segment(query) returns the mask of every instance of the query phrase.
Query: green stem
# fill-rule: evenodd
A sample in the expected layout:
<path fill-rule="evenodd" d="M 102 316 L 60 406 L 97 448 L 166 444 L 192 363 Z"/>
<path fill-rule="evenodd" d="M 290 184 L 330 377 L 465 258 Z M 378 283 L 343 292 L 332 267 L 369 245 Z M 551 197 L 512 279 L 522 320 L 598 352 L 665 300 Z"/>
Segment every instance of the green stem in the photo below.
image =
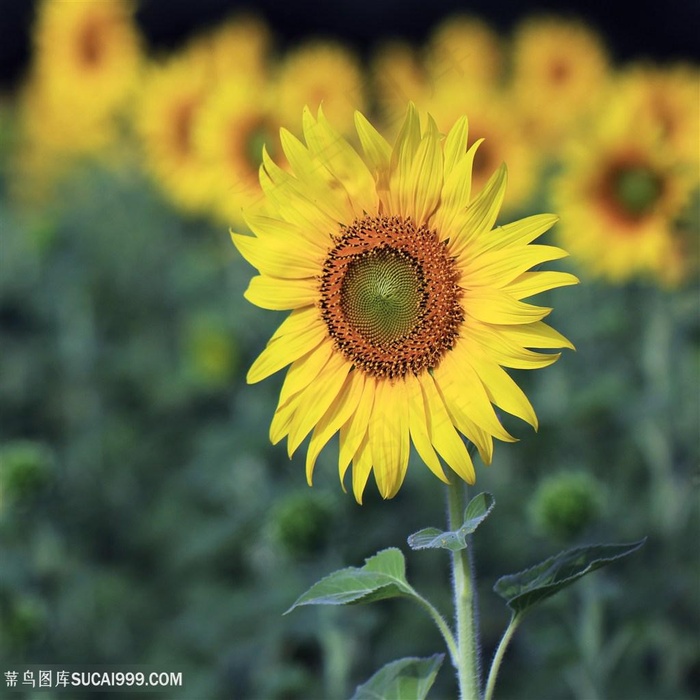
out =
<path fill-rule="evenodd" d="M 479 700 L 481 696 L 480 691 L 478 637 L 475 609 L 475 587 L 467 548 L 452 552 L 452 577 L 456 618 L 458 656 L 456 665 L 461 700 Z M 450 530 L 454 531 L 459 529 L 463 523 L 465 507 L 465 487 L 461 480 L 455 480 L 448 488 L 448 497 Z"/>
<path fill-rule="evenodd" d="M 433 619 L 442 635 L 448 648 L 451 659 L 455 667 L 458 663 L 459 653 L 454 636 L 448 625 L 440 613 L 429 601 L 413 590 L 414 598 L 418 603 L 424 607 Z"/>
<path fill-rule="evenodd" d="M 495 684 L 502 660 L 508 645 L 522 618 L 522 614 L 513 613 L 511 618 L 497 649 L 494 656 L 489 673 L 484 698 L 484 700 L 492 700 Z"/>

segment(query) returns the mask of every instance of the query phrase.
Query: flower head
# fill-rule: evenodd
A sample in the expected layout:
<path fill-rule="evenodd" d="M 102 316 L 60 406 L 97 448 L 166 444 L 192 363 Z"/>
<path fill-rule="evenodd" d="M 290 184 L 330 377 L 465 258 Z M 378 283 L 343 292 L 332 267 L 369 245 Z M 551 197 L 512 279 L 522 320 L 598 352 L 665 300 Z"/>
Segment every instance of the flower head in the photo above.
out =
<path fill-rule="evenodd" d="M 648 277 L 667 285 L 678 284 L 688 273 L 694 263 L 688 242 L 675 225 L 689 203 L 691 191 L 698 186 L 697 170 L 688 163 L 682 163 L 654 125 L 641 119 L 634 103 L 623 92 L 617 100 L 611 102 L 605 115 L 594 124 L 584 140 L 574 140 L 564 152 L 564 168 L 553 185 L 555 202 L 562 216 L 562 224 L 558 231 L 561 241 L 589 273 L 615 283 L 622 283 L 636 277 Z"/>
<path fill-rule="evenodd" d="M 352 128 L 354 107 L 365 103 L 364 80 L 359 62 L 351 51 L 339 43 L 317 40 L 305 44 L 290 52 L 280 66 L 275 87 L 274 104 L 277 123 L 291 123 L 306 104 L 316 110 L 320 104 L 342 133 L 348 133 Z"/>
<path fill-rule="evenodd" d="M 290 364 L 269 433 L 274 444 L 286 436 L 290 456 L 311 432 L 305 468 L 310 483 L 318 453 L 335 433 L 340 433 L 339 469 L 341 482 L 352 462 L 352 488 L 359 503 L 371 471 L 383 498 L 394 497 L 405 478 L 411 444 L 437 478 L 447 481 L 440 458 L 459 476 L 471 484 L 475 479 L 474 467 L 462 435 L 474 444 L 486 464 L 492 460 L 493 438 L 513 441 L 494 411 L 495 405 L 535 426 L 538 422 L 530 402 L 502 367 L 535 368 L 552 364 L 560 355 L 538 353 L 531 348 L 572 347 L 568 340 L 541 321 L 551 311 L 521 301 L 536 293 L 576 282 L 572 274 L 529 270 L 534 266 L 566 255 L 556 247 L 527 245 L 552 226 L 557 217 L 543 214 L 493 229 L 507 184 L 505 166 L 500 167 L 478 195 L 471 195 L 471 168 L 477 145 L 467 149 L 467 120 L 462 116 L 444 139 L 430 116 L 422 132 L 418 114 L 412 105 L 393 148 L 359 112 L 354 117 L 364 155 L 360 156 L 319 111 L 317 120 L 305 109 L 303 119 L 304 144 L 282 128 L 281 143 L 292 172 L 283 171 L 265 153 L 259 179 L 266 198 L 264 213 L 250 213 L 247 219 L 254 236 L 233 234 L 233 241 L 243 256 L 260 271 L 247 288 L 246 299 L 266 309 L 292 310 L 248 372 L 248 382 L 257 382 Z"/>
<path fill-rule="evenodd" d="M 563 136 L 570 132 L 571 128 L 593 112 L 599 99 L 605 94 L 609 75 L 609 60 L 605 47 L 596 33 L 584 24 L 570 20 L 547 16 L 530 18 L 519 25 L 513 38 L 513 62 L 511 84 L 514 100 L 522 119 L 528 123 L 532 135 L 541 147 L 551 151 L 558 147 Z"/>
<path fill-rule="evenodd" d="M 134 119 L 145 157 L 146 166 L 160 187 L 180 206 L 189 211 L 201 211 L 209 206 L 211 197 L 211 177 L 194 138 L 197 117 L 215 82 L 208 57 L 202 53 L 199 47 L 195 46 L 162 62 L 152 64 L 145 76 Z"/>

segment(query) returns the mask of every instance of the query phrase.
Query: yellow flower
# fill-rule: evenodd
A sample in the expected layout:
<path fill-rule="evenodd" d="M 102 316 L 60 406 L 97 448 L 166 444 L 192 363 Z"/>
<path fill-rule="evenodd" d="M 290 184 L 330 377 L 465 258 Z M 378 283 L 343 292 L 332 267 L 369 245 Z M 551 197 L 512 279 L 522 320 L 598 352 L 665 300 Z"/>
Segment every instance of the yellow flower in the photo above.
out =
<path fill-rule="evenodd" d="M 271 152 L 278 150 L 277 127 L 272 125 L 269 101 L 265 99 L 265 85 L 257 81 L 240 81 L 230 81 L 212 93 L 204 104 L 195 127 L 194 136 L 197 148 L 210 175 L 212 206 L 215 213 L 221 220 L 244 226 L 242 211 L 262 198 L 258 175 L 263 144 Z"/>
<path fill-rule="evenodd" d="M 465 87 L 473 90 L 478 85 L 492 88 L 499 84 L 503 69 L 503 53 L 500 40 L 486 23 L 476 18 L 463 15 L 457 15 L 446 20 L 433 31 L 427 46 L 426 66 L 436 86 L 446 82 L 451 84 L 455 90 Z"/>
<path fill-rule="evenodd" d="M 513 40 L 512 90 L 517 108 L 529 127 L 531 135 L 541 146 L 552 150 L 560 145 L 562 139 L 585 117 L 593 113 L 608 83 L 609 61 L 605 48 L 595 32 L 583 24 L 574 21 L 551 17 L 540 17 L 525 21 L 516 30 Z"/>
<path fill-rule="evenodd" d="M 616 86 L 630 103 L 630 110 L 634 111 L 638 120 L 649 123 L 650 127 L 656 129 L 667 147 L 672 149 L 679 160 L 697 164 L 700 156 L 700 74 L 697 68 L 689 65 L 679 64 L 669 67 L 636 65 L 626 71 Z"/>
<path fill-rule="evenodd" d="M 195 123 L 199 112 L 214 84 L 209 59 L 198 50 L 186 51 L 150 67 L 143 81 L 142 89 L 134 117 L 136 130 L 140 138 L 145 158 L 145 165 L 161 188 L 177 204 L 187 211 L 200 212 L 211 203 L 211 176 L 196 146 L 194 135 Z"/>
<path fill-rule="evenodd" d="M 467 149 L 467 118 L 460 118 L 444 140 L 430 116 L 422 133 L 418 114 L 412 104 L 393 148 L 358 111 L 354 117 L 364 156 L 355 151 L 319 111 L 317 120 L 305 109 L 303 119 L 305 145 L 283 128 L 279 136 L 292 173 L 282 170 L 264 153 L 260 177 L 266 198 L 264 213 L 250 212 L 246 218 L 254 236 L 231 234 L 236 247 L 261 274 L 253 278 L 245 294 L 250 302 L 267 309 L 292 310 L 248 372 L 248 382 L 257 382 L 290 364 L 269 433 L 273 444 L 287 436 L 290 456 L 311 432 L 305 467 L 309 484 L 319 451 L 337 431 L 340 435 L 339 471 L 341 483 L 352 461 L 352 489 L 359 503 L 371 470 L 383 498 L 393 498 L 405 478 L 411 442 L 431 472 L 447 483 L 440 457 L 461 479 L 474 483 L 474 466 L 461 434 L 477 447 L 484 462 L 491 462 L 494 438 L 513 441 L 494 411 L 494 405 L 536 426 L 537 420 L 530 402 L 502 367 L 535 368 L 550 365 L 560 354 L 542 354 L 531 349 L 572 347 L 568 340 L 541 321 L 551 311 L 522 301 L 536 293 L 577 282 L 570 273 L 528 270 L 567 254 L 556 247 L 527 245 L 553 225 L 556 216 L 538 215 L 493 230 L 506 185 L 506 167 L 500 167 L 478 195 L 471 195 L 471 169 L 476 147 Z"/>
<path fill-rule="evenodd" d="M 225 84 L 231 77 L 244 77 L 249 80 L 266 78 L 269 68 L 270 36 L 268 28 L 263 21 L 253 16 L 243 15 L 230 20 L 215 28 L 195 38 L 188 50 L 195 52 L 201 52 L 203 60 L 210 64 L 214 80 Z"/>
<path fill-rule="evenodd" d="M 563 170 L 553 184 L 554 200 L 562 218 L 559 234 L 562 243 L 592 276 L 599 276 L 619 284 L 635 277 L 649 277 L 670 285 L 677 284 L 688 274 L 691 260 L 685 247 L 687 243 L 676 229 L 676 221 L 688 203 L 691 190 L 698 187 L 698 170 L 678 162 L 672 151 L 663 145 L 658 130 L 639 120 L 634 105 L 621 98 L 611 103 L 590 134 L 572 143 L 564 153 Z"/>
<path fill-rule="evenodd" d="M 12 185 L 13 195 L 31 205 L 49 197 L 55 184 L 74 167 L 78 158 L 90 157 L 112 164 L 118 160 L 121 125 L 119 120 L 135 85 L 142 58 L 139 36 L 133 21 L 133 4 L 125 0 L 67 2 L 44 0 L 37 5 L 37 17 L 33 32 L 34 53 L 28 79 L 19 96 L 19 129 L 18 148 L 14 167 L 16 176 Z"/>
<path fill-rule="evenodd" d="M 472 171 L 472 186 L 477 190 L 482 189 L 495 169 L 503 162 L 507 162 L 509 167 L 508 192 L 503 204 L 503 210 L 511 211 L 523 206 L 533 193 L 541 166 L 540 159 L 525 135 L 522 125 L 512 109 L 507 95 L 487 86 L 465 85 L 460 90 L 454 90 L 451 85 L 442 84 L 437 87 L 433 96 L 426 102 L 428 110 L 435 119 L 438 129 L 445 133 L 461 114 L 469 113 L 469 145 L 484 140 L 475 156 Z"/>
<path fill-rule="evenodd" d="M 87 120 L 91 116 L 100 118 L 124 105 L 134 86 L 141 60 L 140 38 L 133 21 L 133 3 L 126 0 L 85 0 L 81 2 L 66 2 L 59 0 L 44 0 L 38 7 L 34 36 L 35 52 L 33 69 L 34 79 L 40 82 L 43 95 L 51 110 L 61 110 L 74 115 L 78 110 L 83 113 L 78 117 Z"/>
<path fill-rule="evenodd" d="M 381 111 L 382 118 L 389 132 L 397 133 L 404 116 L 407 103 L 412 102 L 424 109 L 427 101 L 433 95 L 433 85 L 426 68 L 416 51 L 405 42 L 391 41 L 382 45 L 373 58 L 370 72 L 375 94 Z"/>
<path fill-rule="evenodd" d="M 339 44 L 325 41 L 315 41 L 304 45 L 289 53 L 281 64 L 276 82 L 274 103 L 277 123 L 294 124 L 305 105 L 315 110 L 322 104 L 325 111 L 344 134 L 351 131 L 355 106 L 365 104 L 365 82 L 359 62 L 350 50 Z"/>

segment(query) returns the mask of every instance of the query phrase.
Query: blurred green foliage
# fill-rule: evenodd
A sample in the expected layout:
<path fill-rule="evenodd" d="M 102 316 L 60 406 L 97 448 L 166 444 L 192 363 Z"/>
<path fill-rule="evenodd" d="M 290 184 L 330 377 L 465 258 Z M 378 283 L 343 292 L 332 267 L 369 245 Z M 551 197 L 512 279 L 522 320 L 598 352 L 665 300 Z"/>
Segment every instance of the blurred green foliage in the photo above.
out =
<path fill-rule="evenodd" d="M 357 566 L 382 547 L 400 546 L 408 555 L 410 581 L 445 612 L 450 608 L 445 552 L 408 552 L 405 537 L 423 526 L 444 526 L 443 492 L 438 481 L 414 459 L 405 485 L 393 501 L 383 502 L 370 487 L 363 507 L 338 487 L 333 446 L 321 454 L 312 491 L 305 484 L 302 450 L 289 462 L 283 447 L 270 446 L 267 435 L 281 378 L 248 387 L 244 373 L 282 317 L 246 304 L 242 295 L 251 273 L 222 230 L 203 220 L 185 219 L 159 198 L 136 170 L 112 173 L 94 169 L 75 172 L 52 206 L 35 211 L 20 210 L 0 195 L 1 460 L 0 489 L 0 664 L 146 664 L 184 672 L 185 688 L 168 690 L 168 697 L 272 700 L 347 697 L 388 660 L 444 651 L 430 620 L 403 600 L 339 610 L 299 610 L 281 615 L 312 582 L 340 566 Z M 497 508 L 474 536 L 485 656 L 492 654 L 509 615 L 491 586 L 499 576 L 525 568 L 568 545 L 650 538 L 641 552 L 551 600 L 522 626 L 508 655 L 497 689 L 498 698 L 581 698 L 689 699 L 700 695 L 700 580 L 698 495 L 700 326 L 697 285 L 673 293 L 643 286 L 612 287 L 585 283 L 553 294 L 553 325 L 574 341 L 578 348 L 543 373 L 517 374 L 541 418 L 538 435 L 503 417 L 521 443 L 497 446 L 493 467 L 479 469 L 477 488 L 494 493 Z M 433 691 L 436 698 L 454 698 L 455 683 L 446 664 Z M 557 537 L 529 514 L 538 509 Z M 3 169 L 2 193 L 11 174 Z"/>

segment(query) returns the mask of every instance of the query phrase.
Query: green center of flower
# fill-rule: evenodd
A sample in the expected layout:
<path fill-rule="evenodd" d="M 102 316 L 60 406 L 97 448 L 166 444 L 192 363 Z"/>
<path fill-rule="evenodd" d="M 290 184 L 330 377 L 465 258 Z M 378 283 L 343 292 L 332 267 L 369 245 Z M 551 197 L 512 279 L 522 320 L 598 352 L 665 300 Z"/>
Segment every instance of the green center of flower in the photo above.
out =
<path fill-rule="evenodd" d="M 657 174 L 646 167 L 640 166 L 634 166 L 622 169 L 617 173 L 614 184 L 617 199 L 628 214 L 634 217 L 643 215 L 653 207 L 661 194 L 662 184 Z"/>
<path fill-rule="evenodd" d="M 348 321 L 369 341 L 378 345 L 390 343 L 403 338 L 411 332 L 420 319 L 421 302 L 424 295 L 424 285 L 419 267 L 414 259 L 404 251 L 386 248 L 368 250 L 349 265 L 341 287 L 341 307 Z"/>
<path fill-rule="evenodd" d="M 245 139 L 245 157 L 253 172 L 257 173 L 258 168 L 262 160 L 262 156 L 263 148 L 269 140 L 269 135 L 266 130 L 264 124 L 261 122 L 254 125 L 250 130 Z"/>
<path fill-rule="evenodd" d="M 436 367 L 444 354 L 454 346 L 464 317 L 458 267 L 436 233 L 425 226 L 416 226 L 411 219 L 392 216 L 363 217 L 341 228 L 325 261 L 319 289 L 319 306 L 333 344 L 357 369 L 375 377 L 392 379 Z"/>

